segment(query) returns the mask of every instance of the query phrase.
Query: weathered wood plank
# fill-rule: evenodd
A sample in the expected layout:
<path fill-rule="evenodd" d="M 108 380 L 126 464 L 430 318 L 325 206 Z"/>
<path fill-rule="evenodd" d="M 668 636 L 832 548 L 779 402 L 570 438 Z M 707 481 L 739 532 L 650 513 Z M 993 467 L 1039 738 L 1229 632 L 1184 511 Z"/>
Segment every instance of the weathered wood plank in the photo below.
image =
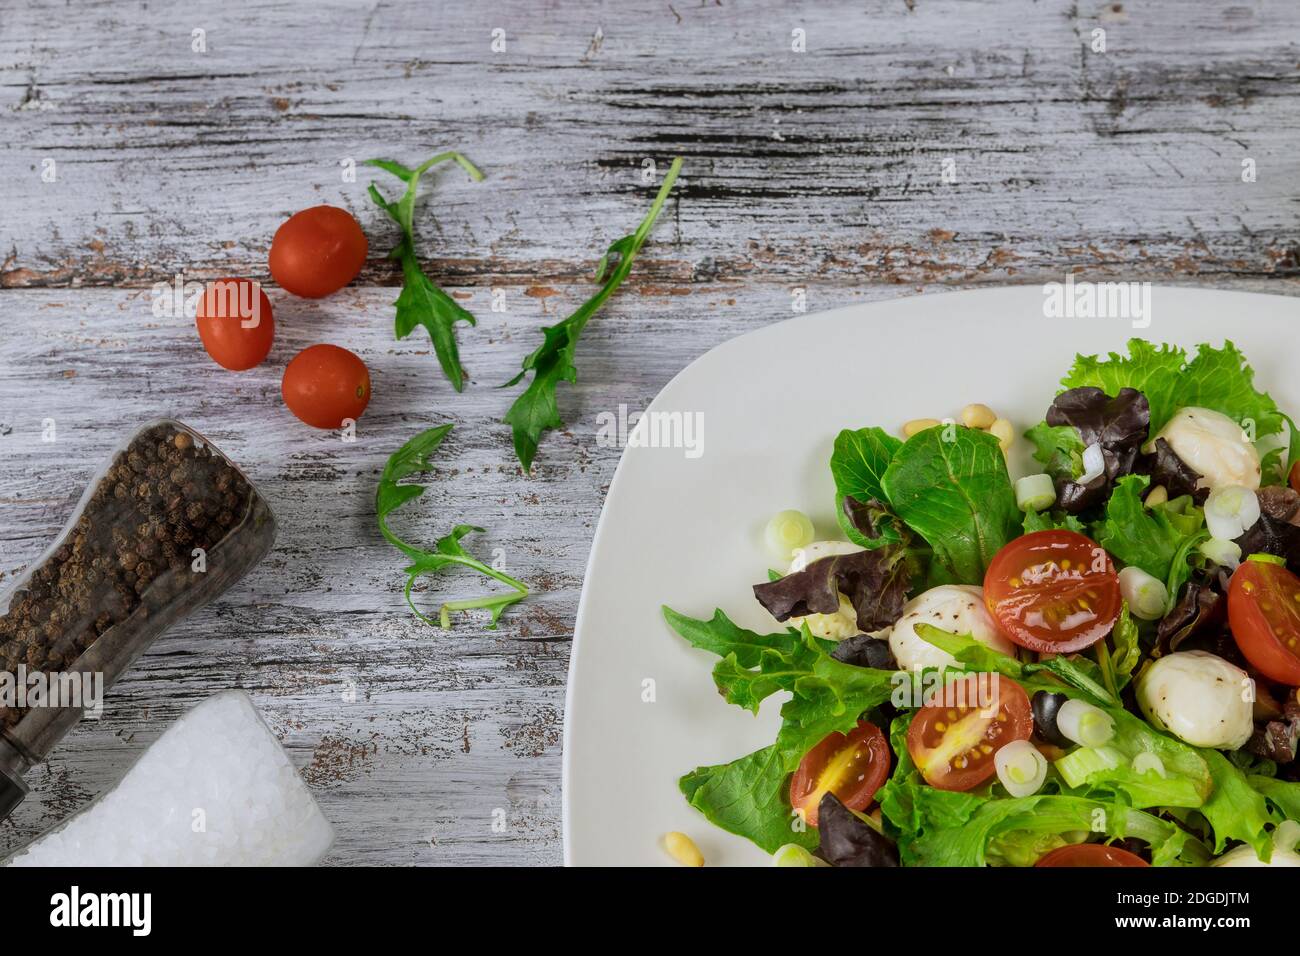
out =
<path fill-rule="evenodd" d="M 641 162 L 685 154 L 686 176 L 672 209 L 675 249 L 647 266 L 666 281 L 733 279 L 868 279 L 903 283 L 1038 278 L 1071 265 L 1101 262 L 1147 275 L 1296 273 L 1294 129 L 1300 124 L 1300 7 L 1283 0 L 1221 4 L 902 0 L 855 4 L 625 4 L 272 4 L 249 1 L 238 18 L 213 1 L 166 13 L 126 5 L 84 3 L 81 18 L 35 3 L 5 13 L 0 36 L 0 107 L 6 128 L 0 173 L 11 186 L 0 231 L 3 285 L 147 284 L 178 271 L 262 273 L 269 240 L 281 218 L 309 203 L 329 200 L 355 210 L 376 240 L 365 281 L 392 282 L 395 272 L 379 257 L 393 232 L 363 195 L 372 173 L 342 183 L 339 162 L 381 155 L 414 160 L 437 148 L 459 145 L 484 165 L 490 179 L 476 186 L 451 169 L 434 176 L 420 235 L 437 273 L 470 285 L 533 284 L 539 275 L 572 276 L 644 207 Z M 207 53 L 191 51 L 193 29 L 206 29 Z M 1244 159 L 1256 161 L 1257 182 L 1241 182 Z M 1106 52 L 1091 50 L 1093 29 L 1106 30 Z M 806 31 L 806 53 L 792 52 L 794 29 Z M 493 29 L 505 30 L 505 51 L 492 52 Z M 46 160 L 55 162 L 56 182 L 40 181 Z M 950 158 L 955 183 L 942 180 Z"/>

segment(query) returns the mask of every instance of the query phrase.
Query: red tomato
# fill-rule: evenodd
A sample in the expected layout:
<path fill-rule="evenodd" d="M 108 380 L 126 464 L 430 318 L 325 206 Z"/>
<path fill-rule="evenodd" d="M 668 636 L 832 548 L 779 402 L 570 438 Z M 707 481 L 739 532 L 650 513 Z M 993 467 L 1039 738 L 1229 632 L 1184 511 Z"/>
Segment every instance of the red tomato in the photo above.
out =
<path fill-rule="evenodd" d="M 1300 579 L 1284 566 L 1265 561 L 1247 560 L 1233 573 L 1228 590 L 1228 619 L 1233 638 L 1243 654 L 1253 667 L 1270 679 L 1292 687 L 1300 685 Z"/>
<path fill-rule="evenodd" d="M 907 748 L 912 760 L 927 782 L 938 789 L 957 791 L 969 790 L 984 782 L 996 772 L 994 756 L 1001 747 L 1013 741 L 1029 739 L 1033 730 L 1031 705 L 1025 691 L 1015 682 L 1001 675 L 981 673 L 965 675 L 946 684 L 935 701 L 919 709 L 913 718 L 907 734 Z"/>
<path fill-rule="evenodd" d="M 352 352 L 334 345 L 318 344 L 303 350 L 291 360 L 285 370 L 282 385 L 282 395 L 287 406 L 299 419 L 311 426 L 324 429 L 334 429 L 342 426 L 344 419 L 358 419 L 370 400 L 370 378 L 365 364 Z"/>
<path fill-rule="evenodd" d="M 890 770 L 890 753 L 884 734 L 870 722 L 862 721 L 847 735 L 836 732 L 829 735 L 805 755 L 791 780 L 790 801 L 793 808 L 802 809 L 807 825 L 817 827 L 819 802 L 827 792 L 833 793 L 851 810 L 865 810 L 871 803 L 874 795 L 887 778 Z"/>
<path fill-rule="evenodd" d="M 273 239 L 269 256 L 269 272 L 279 285 L 292 294 L 308 298 L 318 298 L 331 294 L 349 283 L 363 267 L 368 251 L 368 242 L 356 219 L 346 210 L 321 204 L 296 213 L 279 227 Z"/>
<path fill-rule="evenodd" d="M 247 370 L 259 364 L 270 351 L 274 336 L 274 321 L 270 301 L 257 282 L 247 279 L 226 278 L 208 284 L 197 305 L 196 324 L 203 346 L 212 359 L 226 369 L 236 371 Z"/>
<path fill-rule="evenodd" d="M 1039 652 L 1068 653 L 1093 645 L 1111 631 L 1123 606 L 1118 576 L 1105 550 L 1085 536 L 1068 530 L 1045 530 L 1022 536 L 1005 545 L 990 563 L 984 582 L 985 603 L 1004 634 L 1017 645 Z"/>
<path fill-rule="evenodd" d="M 1103 844 L 1090 843 L 1065 846 L 1052 851 L 1040 858 L 1034 866 L 1055 868 L 1070 867 L 1149 867 L 1148 863 L 1135 854 L 1120 848 Z"/>

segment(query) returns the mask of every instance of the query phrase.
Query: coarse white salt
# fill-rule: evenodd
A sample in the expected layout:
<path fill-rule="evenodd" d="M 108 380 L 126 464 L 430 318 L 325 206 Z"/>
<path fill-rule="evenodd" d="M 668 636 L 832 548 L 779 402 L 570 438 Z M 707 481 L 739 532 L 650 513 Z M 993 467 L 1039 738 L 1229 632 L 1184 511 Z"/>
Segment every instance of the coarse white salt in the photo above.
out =
<path fill-rule="evenodd" d="M 136 762 L 119 784 L 77 815 L 15 854 L 9 866 L 302 866 L 318 864 L 334 841 L 334 832 L 282 747 L 245 693 L 229 690 L 209 698 L 178 719 Z"/>

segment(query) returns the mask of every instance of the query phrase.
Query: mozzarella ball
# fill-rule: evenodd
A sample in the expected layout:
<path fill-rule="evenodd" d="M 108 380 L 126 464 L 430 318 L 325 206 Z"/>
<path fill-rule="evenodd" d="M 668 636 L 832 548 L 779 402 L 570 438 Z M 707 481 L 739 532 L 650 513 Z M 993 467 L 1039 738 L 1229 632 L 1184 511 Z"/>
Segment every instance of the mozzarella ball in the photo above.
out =
<path fill-rule="evenodd" d="M 1155 437 L 1164 439 L 1183 462 L 1201 476 L 1198 487 L 1211 489 L 1234 485 L 1257 490 L 1261 481 L 1261 466 L 1259 454 L 1252 443 L 1246 440 L 1241 425 L 1223 413 L 1199 407 L 1186 407 L 1177 411 Z"/>
<path fill-rule="evenodd" d="M 839 597 L 839 611 L 828 614 L 813 614 L 802 618 L 792 617 L 786 622 L 787 626 L 798 628 L 805 622 L 808 626 L 810 633 L 819 638 L 838 641 L 857 635 L 859 631 L 856 612 L 848 598 L 841 593 Z M 789 571 L 793 573 L 803 570 L 811 563 L 829 556 L 854 553 L 865 549 L 849 542 L 841 541 L 821 541 L 812 543 L 801 549 L 796 549 Z"/>
<path fill-rule="evenodd" d="M 1136 689 L 1137 699 L 1142 711 L 1152 725 L 1173 735 L 1194 746 L 1234 750 L 1244 745 L 1253 732 L 1252 705 L 1247 692 L 1247 673 L 1216 655 L 1203 651 L 1186 651 L 1173 653 L 1157 659 L 1142 673 Z"/>
<path fill-rule="evenodd" d="M 1252 846 L 1243 844 L 1224 854 L 1210 865 L 1217 867 L 1300 867 L 1300 856 L 1293 851 L 1275 848 L 1268 863 L 1261 861 Z"/>
<path fill-rule="evenodd" d="M 927 642 L 916 634 L 915 625 L 923 623 L 957 634 L 968 634 L 978 641 L 1003 654 L 1015 655 L 1015 645 L 1002 635 L 986 608 L 981 586 L 941 585 L 918 595 L 905 605 L 901 617 L 889 631 L 889 645 L 901 669 L 915 672 L 925 667 L 956 666 L 956 660 L 950 654 Z"/>

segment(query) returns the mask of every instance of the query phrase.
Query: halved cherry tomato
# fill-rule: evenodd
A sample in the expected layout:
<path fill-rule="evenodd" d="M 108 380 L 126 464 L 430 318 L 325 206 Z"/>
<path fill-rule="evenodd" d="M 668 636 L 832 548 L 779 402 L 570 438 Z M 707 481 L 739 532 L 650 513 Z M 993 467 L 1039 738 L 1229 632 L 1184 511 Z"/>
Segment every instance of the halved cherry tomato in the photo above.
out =
<path fill-rule="evenodd" d="M 1067 867 L 1149 867 L 1148 863 L 1135 854 L 1121 848 L 1102 844 L 1088 843 L 1061 847 L 1048 853 L 1038 860 L 1034 867 L 1062 868 Z"/>
<path fill-rule="evenodd" d="M 942 790 L 966 791 L 982 783 L 996 772 L 994 756 L 1001 747 L 1013 741 L 1029 739 L 1033 730 L 1031 704 L 1025 692 L 1018 684 L 1002 675 L 980 673 L 966 675 L 948 682 L 935 696 L 936 700 L 919 709 L 913 718 L 907 734 L 907 748 L 913 762 L 930 785 Z"/>
<path fill-rule="evenodd" d="M 1236 644 L 1253 667 L 1270 679 L 1293 687 L 1300 686 L 1300 579 L 1283 565 L 1257 560 L 1246 560 L 1234 572 L 1228 588 L 1228 611 L 1229 625 Z"/>
<path fill-rule="evenodd" d="M 282 396 L 287 406 L 300 420 L 316 428 L 332 429 L 341 427 L 345 419 L 357 419 L 368 405 L 371 389 L 368 371 L 361 359 L 348 350 L 330 344 L 318 344 L 305 349 L 293 358 L 285 369 L 282 385 Z"/>
<path fill-rule="evenodd" d="M 1039 652 L 1068 653 L 1093 645 L 1111 631 L 1123 606 L 1117 573 L 1105 550 L 1083 535 L 1067 530 L 1045 530 L 1026 535 L 1009 542 L 993 557 L 984 581 L 985 604 L 1004 634 L 1017 645 Z"/>
<path fill-rule="evenodd" d="M 276 282 L 289 293 L 308 298 L 318 298 L 331 294 L 349 283 L 363 267 L 368 251 L 368 241 L 356 220 L 347 210 L 327 205 L 320 205 L 297 212 L 277 229 L 269 252 L 269 270 Z"/>
<path fill-rule="evenodd" d="M 793 809 L 801 809 L 808 825 L 816 827 L 818 822 L 818 807 L 823 796 L 831 791 L 848 809 L 862 811 L 870 805 L 876 792 L 888 777 L 891 762 L 889 748 L 883 732 L 870 722 L 862 721 L 847 735 L 836 732 L 829 735 L 805 755 L 791 781 L 790 799 Z"/>
<path fill-rule="evenodd" d="M 270 351 L 274 336 L 274 323 L 271 303 L 257 282 L 247 279 L 228 278 L 215 281 L 207 285 L 196 307 L 196 326 L 205 350 L 216 363 L 229 370 L 242 371 L 258 365 Z"/>

